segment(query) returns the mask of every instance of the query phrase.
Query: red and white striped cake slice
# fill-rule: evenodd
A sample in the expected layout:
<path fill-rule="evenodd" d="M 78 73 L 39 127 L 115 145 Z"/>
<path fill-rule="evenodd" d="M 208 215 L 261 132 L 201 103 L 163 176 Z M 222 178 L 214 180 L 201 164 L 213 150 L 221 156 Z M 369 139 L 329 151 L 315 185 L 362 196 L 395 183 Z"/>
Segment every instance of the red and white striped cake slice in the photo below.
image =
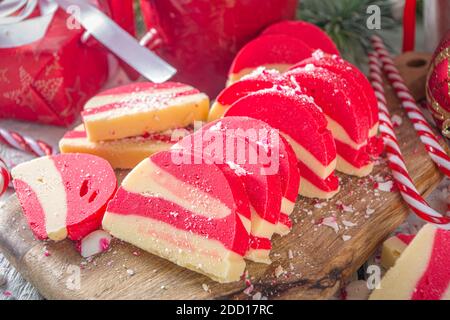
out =
<path fill-rule="evenodd" d="M 333 134 L 335 140 L 337 153 L 337 170 L 346 174 L 354 175 L 359 177 L 368 175 L 373 170 L 373 164 L 367 151 L 367 146 L 369 135 L 370 126 L 366 103 L 361 101 L 359 98 L 361 94 L 356 88 L 344 78 L 326 69 L 309 64 L 304 67 L 298 67 L 285 73 L 285 77 L 291 80 L 295 86 L 300 88 L 303 93 L 313 98 L 323 111 L 327 119 L 328 124 L 328 128 Z"/>
<path fill-rule="evenodd" d="M 282 34 L 274 35 L 263 35 L 249 42 L 238 52 L 233 61 L 228 74 L 228 85 L 232 84 L 259 67 L 265 67 L 269 69 L 274 69 L 283 72 L 293 65 L 307 58 L 311 57 L 313 50 L 302 41 L 297 38 Z"/>
<path fill-rule="evenodd" d="M 59 142 L 59 148 L 62 153 L 84 153 L 96 155 L 108 161 L 114 169 L 132 169 L 144 159 L 155 153 L 170 149 L 171 146 L 193 131 L 191 128 L 170 129 L 160 133 L 150 133 L 142 136 L 126 138 L 115 140 L 96 142 L 89 141 L 83 125 L 79 125 L 73 130 L 67 132 Z"/>
<path fill-rule="evenodd" d="M 385 275 L 380 284 L 380 288 L 373 291 L 369 299 L 375 300 L 450 300 L 450 231 L 446 230 L 440 229 L 433 225 L 427 223 L 419 232 L 403 252 L 394 265 Z"/>
<path fill-rule="evenodd" d="M 319 107 L 314 103 L 313 99 L 296 91 L 284 88 L 263 90 L 250 94 L 236 101 L 225 114 L 225 116 L 246 116 L 261 120 L 280 131 L 292 147 L 299 161 L 301 179 L 299 193 L 308 197 L 329 198 L 338 192 L 339 188 L 338 178 L 333 174 L 336 167 L 336 150 L 332 133 L 326 128 L 327 124 L 326 119 Z"/>
<path fill-rule="evenodd" d="M 392 267 L 403 252 L 416 235 L 404 234 L 400 233 L 387 239 L 383 243 L 381 255 L 381 264 L 384 268 L 388 269 Z"/>
<path fill-rule="evenodd" d="M 297 20 L 295 21 L 282 21 L 271 25 L 265 29 L 262 33 L 262 35 L 277 34 L 283 34 L 291 36 L 296 38 L 302 41 L 314 50 L 320 49 L 327 53 L 332 54 L 338 55 L 340 54 L 334 42 L 327 34 L 314 24 L 303 21 Z"/>
<path fill-rule="evenodd" d="M 125 86 L 105 91 L 90 99 L 85 106 L 82 115 L 89 141 L 115 140 L 123 138 L 144 135 L 149 133 L 160 132 L 170 129 L 185 127 L 196 121 L 206 121 L 209 109 L 209 100 L 207 96 L 191 86 L 179 83 L 169 82 L 158 84 L 144 82 L 130 84 Z"/>
<path fill-rule="evenodd" d="M 369 124 L 370 128 L 369 133 L 369 140 L 368 151 L 370 151 L 372 155 L 377 156 L 381 153 L 383 148 L 381 139 L 377 138 L 378 128 L 378 103 L 373 89 L 369 81 L 366 77 L 356 66 L 336 55 L 329 55 L 320 50 L 318 50 L 313 53 L 312 57 L 302 61 L 290 68 L 290 70 L 300 67 L 304 67 L 309 64 L 324 68 L 338 75 L 346 80 L 349 84 L 357 89 L 362 104 L 366 106 L 366 112 L 369 117 Z"/>
<path fill-rule="evenodd" d="M 189 159 L 189 163 L 179 162 L 182 150 L 160 152 L 143 161 L 127 175 L 117 193 L 108 206 L 102 226 L 114 236 L 152 253 L 169 260 L 181 266 L 206 275 L 219 282 L 229 282 L 239 280 L 245 269 L 245 262 L 243 258 L 249 247 L 249 233 L 245 226 L 249 224 L 250 216 L 249 204 L 240 179 L 226 166 L 205 163 L 202 159 L 191 154 L 184 153 L 182 158 Z"/>
<path fill-rule="evenodd" d="M 38 239 L 49 239 L 57 241 L 62 240 L 67 237 L 73 240 L 79 240 L 100 227 L 107 203 L 113 195 L 117 186 L 116 178 L 113 170 L 107 161 L 95 156 L 84 154 L 60 154 L 60 155 L 41 157 L 19 165 L 12 170 L 13 183 L 22 208 L 31 229 Z"/>
<path fill-rule="evenodd" d="M 282 194 L 283 196 L 280 210 L 282 215 L 290 215 L 294 208 L 300 183 L 300 174 L 298 169 L 296 156 L 291 146 L 282 135 L 280 135 L 278 130 L 273 128 L 266 123 L 260 120 L 247 117 L 226 117 L 217 121 L 212 124 L 208 124 L 203 127 L 203 130 L 207 130 L 212 127 L 217 130 L 218 125 L 221 130 L 226 130 L 227 136 L 232 134 L 237 135 L 250 140 L 258 145 L 263 147 L 262 151 L 271 152 L 272 149 L 277 148 L 277 154 L 279 155 L 278 174 L 280 178 Z M 283 235 L 290 231 L 286 224 L 289 218 L 284 216 L 279 222 L 279 230 L 276 232 Z"/>
<path fill-rule="evenodd" d="M 222 117 L 225 112 L 234 102 L 250 93 L 265 89 L 269 89 L 282 82 L 284 78 L 282 76 L 277 70 L 269 70 L 262 67 L 243 77 L 238 81 L 223 89 L 216 98 L 210 109 L 208 117 L 208 121 L 213 121 Z"/>
<path fill-rule="evenodd" d="M 251 236 L 270 240 L 274 233 L 281 231 L 286 232 L 286 227 L 281 229 L 279 223 L 282 198 L 281 182 L 279 175 L 279 158 L 278 149 L 273 149 L 269 155 L 266 149 L 251 141 L 220 125 L 221 120 L 217 120 L 197 131 L 192 135 L 186 137 L 172 148 L 186 150 L 197 154 L 207 161 L 227 165 L 239 176 L 243 183 L 249 200 L 252 213 L 251 222 Z M 270 261 L 268 256 L 269 250 L 266 256 L 255 262 L 265 262 Z M 252 256 L 251 251 L 246 257 Z"/>

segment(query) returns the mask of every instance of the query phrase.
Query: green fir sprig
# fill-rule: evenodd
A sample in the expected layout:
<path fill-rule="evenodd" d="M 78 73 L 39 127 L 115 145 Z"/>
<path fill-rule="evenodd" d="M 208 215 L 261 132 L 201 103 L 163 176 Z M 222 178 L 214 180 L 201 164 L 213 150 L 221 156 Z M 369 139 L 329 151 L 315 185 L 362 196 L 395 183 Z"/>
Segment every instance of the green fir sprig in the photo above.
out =
<path fill-rule="evenodd" d="M 367 28 L 367 20 L 370 15 L 366 13 L 368 5 L 377 5 L 380 9 L 380 22 L 381 30 L 390 30 L 399 26 L 399 22 L 395 21 L 392 16 L 391 9 L 391 0 L 301 0 L 298 13 L 298 18 L 315 24 L 327 32 L 337 45 L 343 57 L 350 61 L 358 64 L 362 62 L 370 45 L 369 38 L 378 30 L 371 30 Z"/>

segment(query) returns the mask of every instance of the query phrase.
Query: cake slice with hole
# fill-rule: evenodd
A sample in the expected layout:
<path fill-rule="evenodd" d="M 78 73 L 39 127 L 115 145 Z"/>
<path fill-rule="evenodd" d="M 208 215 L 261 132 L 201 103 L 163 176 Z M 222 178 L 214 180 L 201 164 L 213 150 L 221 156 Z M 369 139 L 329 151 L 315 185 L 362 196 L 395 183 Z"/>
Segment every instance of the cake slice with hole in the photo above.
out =
<path fill-rule="evenodd" d="M 82 154 L 60 154 L 60 155 L 41 157 L 19 165 L 12 169 L 13 183 L 20 203 L 29 225 L 35 236 L 39 239 L 63 240 L 67 237 L 73 240 L 79 240 L 100 227 L 107 203 L 111 198 L 116 190 L 117 182 L 114 172 L 108 162 L 101 158 L 92 155 Z"/>

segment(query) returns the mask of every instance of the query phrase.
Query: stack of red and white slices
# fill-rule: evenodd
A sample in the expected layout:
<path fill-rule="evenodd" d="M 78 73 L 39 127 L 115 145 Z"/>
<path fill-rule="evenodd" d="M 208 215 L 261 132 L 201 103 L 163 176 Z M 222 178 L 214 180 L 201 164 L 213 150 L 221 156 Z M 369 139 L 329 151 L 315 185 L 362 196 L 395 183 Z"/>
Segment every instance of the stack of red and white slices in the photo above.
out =
<path fill-rule="evenodd" d="M 229 86 L 220 93 L 210 111 L 208 123 L 194 133 L 186 136 L 168 150 L 158 152 L 143 160 L 129 173 L 107 206 L 102 225 L 110 234 L 182 266 L 204 274 L 220 282 L 238 281 L 245 270 L 245 259 L 257 262 L 270 263 L 269 256 L 273 234 L 287 235 L 293 225 L 289 216 L 293 211 L 298 194 L 309 197 L 330 198 L 339 191 L 339 182 L 334 170 L 360 177 L 369 174 L 373 166 L 372 159 L 380 153 L 380 141 L 376 136 L 378 123 L 376 98 L 365 76 L 354 66 L 340 58 L 335 45 L 319 28 L 301 21 L 286 21 L 271 26 L 258 38 L 247 44 L 236 56 L 229 73 Z M 83 114 L 85 133 L 84 141 L 89 140 L 89 149 L 98 150 L 105 140 L 119 140 L 186 125 L 196 119 L 202 120 L 202 113 L 204 97 L 194 89 L 186 90 L 186 85 L 172 84 L 163 86 L 137 84 L 103 93 L 90 102 Z M 157 104 L 156 108 L 148 108 L 148 104 Z"/>

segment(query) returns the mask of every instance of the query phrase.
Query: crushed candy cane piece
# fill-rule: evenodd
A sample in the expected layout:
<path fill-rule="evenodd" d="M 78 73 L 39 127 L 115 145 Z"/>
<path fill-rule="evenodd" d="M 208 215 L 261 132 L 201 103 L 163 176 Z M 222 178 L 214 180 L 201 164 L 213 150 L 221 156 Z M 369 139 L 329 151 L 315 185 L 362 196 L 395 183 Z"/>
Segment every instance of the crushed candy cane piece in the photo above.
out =
<path fill-rule="evenodd" d="M 109 249 L 109 245 L 111 240 L 111 236 L 106 231 L 100 230 L 96 230 L 88 235 L 80 241 L 80 251 L 81 255 L 85 258 L 98 254 L 105 251 Z"/>
<path fill-rule="evenodd" d="M 282 266 L 280 265 L 278 265 L 275 269 L 275 277 L 277 277 L 277 278 L 284 274 L 285 272 Z"/>
<path fill-rule="evenodd" d="M 342 237 L 343 241 L 347 241 L 351 239 L 351 236 L 347 235 L 343 235 Z"/>
<path fill-rule="evenodd" d="M 348 206 L 343 204 L 342 207 L 344 212 L 346 212 L 353 213 L 354 211 L 354 207 L 352 205 L 348 205 Z"/>
<path fill-rule="evenodd" d="M 262 299 L 262 295 L 261 292 L 258 292 L 254 294 L 252 298 L 254 300 L 260 300 Z"/>
<path fill-rule="evenodd" d="M 293 259 L 293 252 L 290 248 L 288 251 L 288 257 L 289 259 Z"/>
<path fill-rule="evenodd" d="M 249 296 L 250 296 L 254 289 L 254 287 L 252 284 L 246 288 L 243 292 L 245 294 Z"/>
<path fill-rule="evenodd" d="M 357 224 L 350 221 L 344 220 L 342 222 L 345 227 L 352 227 L 357 226 Z"/>
<path fill-rule="evenodd" d="M 381 191 L 386 192 L 392 192 L 393 188 L 393 181 L 386 181 L 384 182 L 379 182 L 376 184 L 376 188 Z"/>
<path fill-rule="evenodd" d="M 337 234 L 339 230 L 339 226 L 336 221 L 336 218 L 332 216 L 324 218 L 323 218 L 320 224 L 320 225 L 324 225 L 329 227 L 333 229 Z"/>

